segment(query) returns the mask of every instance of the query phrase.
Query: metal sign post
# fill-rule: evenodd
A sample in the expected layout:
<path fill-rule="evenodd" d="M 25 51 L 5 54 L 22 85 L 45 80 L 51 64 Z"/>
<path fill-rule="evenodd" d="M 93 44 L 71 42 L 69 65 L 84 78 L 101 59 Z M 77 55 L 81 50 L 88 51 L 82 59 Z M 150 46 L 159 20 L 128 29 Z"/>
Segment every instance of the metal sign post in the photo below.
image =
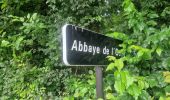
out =
<path fill-rule="evenodd" d="M 96 93 L 97 99 L 101 98 L 104 99 L 103 86 L 103 77 L 102 68 L 100 66 L 96 66 L 95 68 L 96 74 Z"/>

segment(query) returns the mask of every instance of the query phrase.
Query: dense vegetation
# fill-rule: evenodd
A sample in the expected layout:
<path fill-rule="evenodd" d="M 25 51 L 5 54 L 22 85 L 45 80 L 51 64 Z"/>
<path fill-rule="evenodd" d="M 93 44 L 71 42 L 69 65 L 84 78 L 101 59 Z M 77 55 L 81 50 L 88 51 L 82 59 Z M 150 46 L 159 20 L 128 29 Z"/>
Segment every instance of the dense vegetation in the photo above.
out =
<path fill-rule="evenodd" d="M 166 0 L 1 0 L 0 3 L 0 80 L 0 99 L 4 100 L 23 99 L 37 99 L 46 100 L 50 99 L 81 100 L 94 99 L 96 98 L 95 87 L 95 76 L 93 67 L 76 67 L 70 68 L 62 65 L 61 56 L 61 27 L 66 23 L 72 24 L 87 28 L 94 31 L 102 33 L 114 38 L 122 40 L 124 42 L 120 46 L 122 49 L 118 51 L 122 56 L 121 58 L 116 58 L 111 56 L 107 57 L 110 62 L 107 68 L 103 67 L 104 75 L 104 88 L 105 98 L 109 100 L 164 100 L 169 99 L 170 85 L 169 86 L 170 80 L 170 27 L 169 28 L 170 20 L 170 1 Z"/>

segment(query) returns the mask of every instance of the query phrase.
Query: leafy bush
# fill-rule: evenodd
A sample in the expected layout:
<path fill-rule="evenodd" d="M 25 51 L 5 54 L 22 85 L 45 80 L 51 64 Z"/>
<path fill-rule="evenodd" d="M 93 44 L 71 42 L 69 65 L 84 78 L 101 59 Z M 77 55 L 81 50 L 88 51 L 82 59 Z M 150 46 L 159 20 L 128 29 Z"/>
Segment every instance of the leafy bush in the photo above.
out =
<path fill-rule="evenodd" d="M 165 0 L 154 0 L 150 1 L 146 0 L 141 1 L 137 0 L 87 0 L 89 1 L 81 0 L 24 0 L 20 1 L 16 0 L 1 0 L 0 3 L 0 77 L 0 98 L 4 100 L 5 99 L 81 99 L 95 99 L 95 78 L 93 72 L 93 68 L 72 68 L 64 67 L 61 62 L 61 27 L 66 23 L 73 24 L 87 28 L 97 32 L 105 33 L 114 38 L 122 40 L 124 44 L 121 44 L 122 49 L 118 51 L 122 56 L 121 58 L 117 58 L 109 56 L 108 59 L 111 62 L 106 69 L 104 76 L 104 81 L 105 85 L 104 90 L 107 99 L 131 100 L 136 99 L 142 100 L 155 99 L 168 99 L 169 93 L 169 75 L 170 61 L 169 52 L 170 44 L 169 40 L 170 36 L 169 22 L 169 1 Z M 88 73 L 89 69 L 92 70 Z"/>
<path fill-rule="evenodd" d="M 167 9 L 165 1 L 157 4 L 153 3 L 151 7 L 147 5 L 147 6 L 142 4 L 147 2 L 143 1 L 144 2 L 138 2 L 137 1 L 138 5 L 129 0 L 124 0 L 123 5 L 124 10 L 123 11 L 125 17 L 125 21 L 127 21 L 128 31 L 125 31 L 126 35 L 119 32 L 114 32 L 109 35 L 115 38 L 120 39 L 125 42 L 121 45 L 122 49 L 118 52 L 123 55 L 119 60 L 114 57 L 109 57 L 109 59 L 112 62 L 107 68 L 108 71 L 114 71 L 114 88 L 112 85 L 111 90 L 108 86 L 105 91 L 111 91 L 105 96 L 109 99 L 122 99 L 122 97 L 127 100 L 137 99 L 138 100 L 142 100 L 159 99 L 161 100 L 167 98 L 168 100 L 168 92 L 167 88 L 169 87 L 167 80 L 169 79 L 165 77 L 165 71 L 169 71 L 168 65 L 168 61 L 164 62 L 165 59 L 170 59 L 166 56 L 170 55 L 166 52 L 169 52 L 168 48 L 170 47 L 168 42 L 169 38 L 169 26 L 164 23 L 158 21 L 158 19 L 162 19 L 162 14 L 165 12 L 159 9 L 145 10 L 159 6 L 163 6 L 165 10 Z M 138 6 L 141 5 L 140 9 L 135 8 L 136 5 Z"/>

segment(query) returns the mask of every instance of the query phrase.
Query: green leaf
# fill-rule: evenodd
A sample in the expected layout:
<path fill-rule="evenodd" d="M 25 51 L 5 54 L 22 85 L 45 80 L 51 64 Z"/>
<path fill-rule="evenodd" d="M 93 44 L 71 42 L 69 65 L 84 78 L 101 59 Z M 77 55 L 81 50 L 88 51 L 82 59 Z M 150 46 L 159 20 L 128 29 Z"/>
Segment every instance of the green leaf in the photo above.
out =
<path fill-rule="evenodd" d="M 35 13 L 32 15 L 32 19 L 35 20 L 37 17 L 37 13 Z"/>
<path fill-rule="evenodd" d="M 142 80 L 138 80 L 138 84 L 140 89 L 144 89 L 145 87 L 145 82 Z"/>
<path fill-rule="evenodd" d="M 145 25 L 144 23 L 138 23 L 137 26 L 137 28 L 141 31 L 144 29 Z"/>
<path fill-rule="evenodd" d="M 165 100 L 165 98 L 161 96 L 159 99 L 160 100 Z"/>
<path fill-rule="evenodd" d="M 30 14 L 27 14 L 27 18 L 29 19 L 30 18 Z"/>
<path fill-rule="evenodd" d="M 141 49 L 137 54 L 138 57 L 142 57 L 144 53 Z"/>
<path fill-rule="evenodd" d="M 130 74 L 126 74 L 126 85 L 127 89 L 130 85 L 132 85 L 134 81 L 134 78 L 130 76 L 128 75 Z"/>
<path fill-rule="evenodd" d="M 21 42 L 24 38 L 25 37 L 21 36 L 16 40 L 15 45 L 16 50 L 19 50 L 19 46 Z"/>
<path fill-rule="evenodd" d="M 80 94 L 77 90 L 74 94 L 74 97 L 79 97 L 80 95 Z"/>
<path fill-rule="evenodd" d="M 114 75 L 115 77 L 116 83 L 115 81 L 115 86 L 114 86 L 116 90 L 120 93 L 123 93 L 125 90 L 126 89 L 131 85 L 132 85 L 134 81 L 133 77 L 131 77 L 127 71 L 115 71 Z"/>
<path fill-rule="evenodd" d="M 1 47 L 8 47 L 9 43 L 8 41 L 4 40 L 2 40 L 1 45 Z"/>
<path fill-rule="evenodd" d="M 157 22 L 153 20 L 149 21 L 148 20 L 147 24 L 152 26 L 156 26 L 157 24 Z"/>
<path fill-rule="evenodd" d="M 107 59 L 110 61 L 115 61 L 117 59 L 113 56 L 107 56 Z"/>
<path fill-rule="evenodd" d="M 152 76 L 148 77 L 147 76 L 147 81 L 149 85 L 151 88 L 158 85 L 158 83 L 154 77 Z"/>
<path fill-rule="evenodd" d="M 150 60 L 152 58 L 151 54 L 151 50 L 147 49 L 143 49 L 143 51 L 144 53 L 142 58 L 145 60 Z"/>
<path fill-rule="evenodd" d="M 142 47 L 135 45 L 132 45 L 128 48 L 132 49 L 137 50 L 142 50 Z"/>
<path fill-rule="evenodd" d="M 134 4 L 130 1 L 132 0 L 124 0 L 123 4 L 124 8 L 124 11 L 128 14 L 133 12 L 136 11 Z"/>
<path fill-rule="evenodd" d="M 117 92 L 121 94 L 123 94 L 123 93 L 125 90 L 125 84 L 121 84 L 123 83 L 119 80 L 115 81 L 114 87 Z"/>
<path fill-rule="evenodd" d="M 162 52 L 162 50 L 159 46 L 156 50 L 157 54 L 160 56 Z"/>
<path fill-rule="evenodd" d="M 7 0 L 6 2 L 3 2 L 2 6 L 1 4 L 1 9 L 5 9 L 8 5 L 7 2 L 8 4 Z"/>
<path fill-rule="evenodd" d="M 107 36 L 121 40 L 127 40 L 129 38 L 126 34 L 118 32 L 114 32 L 112 33 L 108 33 Z"/>
<path fill-rule="evenodd" d="M 106 99 L 109 100 L 116 100 L 116 99 L 113 95 L 112 93 L 107 93 L 106 95 Z"/>
<path fill-rule="evenodd" d="M 127 72 L 123 71 L 122 71 L 118 74 L 120 74 L 120 79 L 117 78 L 117 80 L 121 80 L 122 84 L 125 84 L 123 85 L 127 86 L 126 83 L 127 85 L 127 80 L 128 76 L 127 78 Z"/>
<path fill-rule="evenodd" d="M 158 18 L 160 16 L 158 14 L 154 13 L 150 13 L 147 15 L 151 18 Z"/>
<path fill-rule="evenodd" d="M 114 63 L 110 63 L 107 67 L 106 71 L 113 70 L 113 69 L 115 66 L 115 64 Z"/>
<path fill-rule="evenodd" d="M 93 71 L 91 70 L 89 70 L 89 74 L 93 74 Z"/>
<path fill-rule="evenodd" d="M 83 89 L 81 91 L 81 96 L 84 97 L 85 93 L 89 91 L 88 90 L 87 87 L 83 87 Z"/>
<path fill-rule="evenodd" d="M 115 61 L 115 65 L 118 69 L 120 72 L 121 70 L 124 66 L 123 59 L 119 59 Z"/>
<path fill-rule="evenodd" d="M 123 84 L 125 85 L 126 89 L 131 85 L 133 84 L 134 80 L 134 78 L 130 76 L 128 71 L 119 71 L 121 72 L 117 71 L 115 73 L 115 78 L 116 80 L 120 80 L 122 83 Z"/>
<path fill-rule="evenodd" d="M 166 57 L 168 58 L 163 59 L 162 65 L 166 68 L 170 68 L 170 57 Z"/>
<path fill-rule="evenodd" d="M 168 85 L 165 87 L 165 91 L 168 93 L 170 93 L 170 85 Z"/>
<path fill-rule="evenodd" d="M 139 97 L 139 100 L 152 100 L 150 95 L 149 95 L 147 91 L 143 90 L 142 91 Z"/>
<path fill-rule="evenodd" d="M 136 98 L 141 94 L 141 90 L 136 84 L 132 84 L 127 90 L 129 94 L 130 94 L 134 97 Z"/>

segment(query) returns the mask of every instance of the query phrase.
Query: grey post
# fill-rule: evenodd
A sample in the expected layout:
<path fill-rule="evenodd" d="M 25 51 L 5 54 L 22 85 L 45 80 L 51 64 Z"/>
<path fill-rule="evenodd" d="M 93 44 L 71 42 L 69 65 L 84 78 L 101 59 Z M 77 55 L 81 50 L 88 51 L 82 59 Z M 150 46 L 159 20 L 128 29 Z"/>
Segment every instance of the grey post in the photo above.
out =
<path fill-rule="evenodd" d="M 102 71 L 102 67 L 98 66 L 95 67 L 96 73 L 96 91 L 97 99 L 100 98 L 104 99 L 103 86 L 103 77 L 102 73 L 103 75 Z"/>

